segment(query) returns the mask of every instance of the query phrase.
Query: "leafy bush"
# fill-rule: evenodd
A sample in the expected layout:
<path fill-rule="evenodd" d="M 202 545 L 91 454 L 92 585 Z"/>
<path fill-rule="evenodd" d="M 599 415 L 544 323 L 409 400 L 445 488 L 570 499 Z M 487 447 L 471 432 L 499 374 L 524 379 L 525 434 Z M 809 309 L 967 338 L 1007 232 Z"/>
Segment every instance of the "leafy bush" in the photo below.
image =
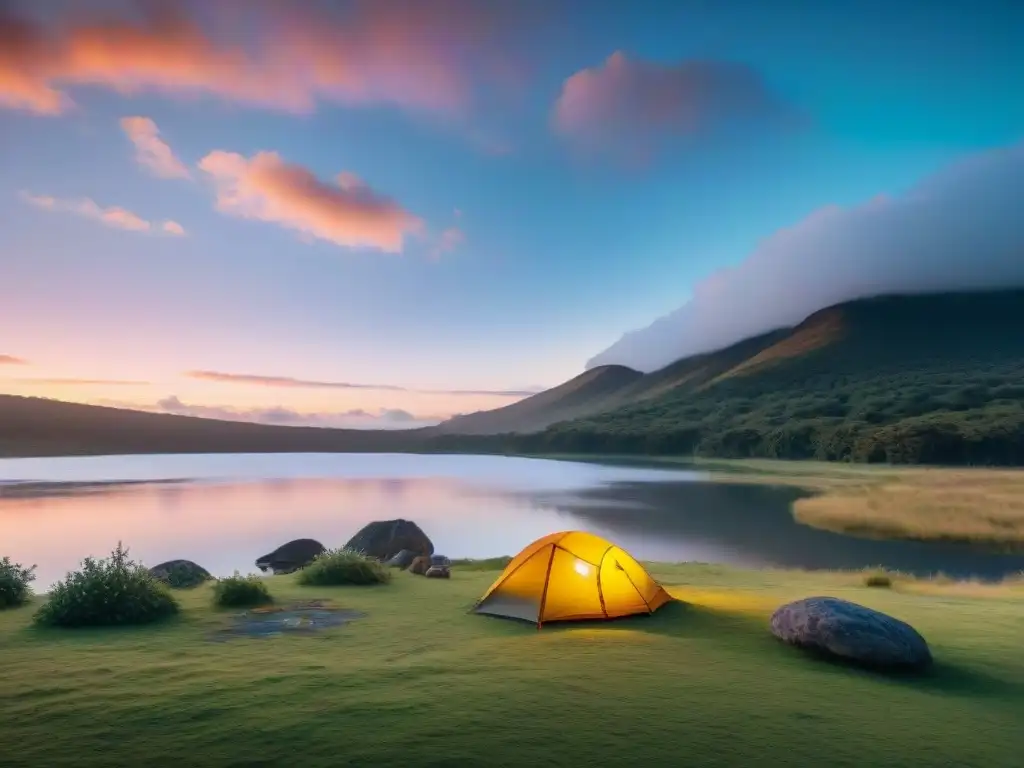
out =
<path fill-rule="evenodd" d="M 80 571 L 70 573 L 53 587 L 46 602 L 35 615 L 35 622 L 40 625 L 70 627 L 130 625 L 150 623 L 166 618 L 177 613 L 180 608 L 166 586 L 152 576 L 145 567 L 129 558 L 128 550 L 120 543 L 107 559 L 84 558 Z"/>
<path fill-rule="evenodd" d="M 381 562 L 358 551 L 343 548 L 326 551 L 320 555 L 308 566 L 300 572 L 298 583 L 309 586 L 373 585 L 389 583 L 392 574 Z"/>
<path fill-rule="evenodd" d="M 868 573 L 864 577 L 863 583 L 866 587 L 875 588 L 892 588 L 892 579 L 889 573 L 883 570 L 879 570 Z"/>
<path fill-rule="evenodd" d="M 35 578 L 35 565 L 27 568 L 18 563 L 13 563 L 8 556 L 0 559 L 0 609 L 19 606 L 28 602 L 31 596 L 31 583 Z"/>
<path fill-rule="evenodd" d="M 273 598 L 262 578 L 256 575 L 243 575 L 236 571 L 231 577 L 216 580 L 213 589 L 215 605 L 219 607 L 249 607 L 268 604 L 273 602 Z"/>

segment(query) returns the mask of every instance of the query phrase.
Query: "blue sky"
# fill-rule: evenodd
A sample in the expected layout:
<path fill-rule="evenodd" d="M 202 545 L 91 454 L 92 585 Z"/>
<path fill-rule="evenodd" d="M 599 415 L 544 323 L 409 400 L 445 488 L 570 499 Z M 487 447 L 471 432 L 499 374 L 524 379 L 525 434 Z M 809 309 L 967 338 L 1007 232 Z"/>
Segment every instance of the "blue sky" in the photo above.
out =
<path fill-rule="evenodd" d="M 621 336 L 677 309 L 716 269 L 741 264 L 768 238 L 828 206 L 855 207 L 881 194 L 898 195 L 965 158 L 1015 145 L 1024 135 L 1024 12 L 1019 3 L 651 3 L 524 3 L 493 20 L 494 5 L 456 0 L 402 2 L 312 4 L 327 10 L 317 23 L 295 4 L 257 0 L 229 18 L 215 18 L 203 4 L 174 6 L 192 38 L 115 3 L 121 26 L 97 28 L 58 2 L 23 4 L 0 23 L 11 54 L 0 55 L 0 298 L 5 308 L 0 353 L 25 362 L 0 366 L 4 391 L 206 415 L 351 426 L 403 426 L 508 403 L 532 388 L 566 380 Z M 375 223 L 395 236 L 393 208 L 416 219 L 419 230 L 400 233 L 401 247 L 348 246 L 324 237 L 285 184 L 301 168 L 330 189 L 341 171 L 355 174 L 374 201 Z M 141 162 L 121 119 L 147 117 L 189 178 L 159 176 Z M 198 38 L 213 55 L 241 39 L 249 55 L 229 77 L 218 62 L 209 89 L 194 47 Z M 281 28 L 335 50 L 358 38 L 351 55 L 290 60 L 299 48 L 273 42 Z M 209 172 L 198 165 L 218 150 L 244 163 L 244 182 L 266 195 L 226 211 L 243 178 L 234 165 Z M 341 228 L 352 226 L 347 192 L 318 210 Z M 123 217 L 102 216 L 115 205 L 151 225 L 143 231 Z M 262 176 L 253 160 L 260 151 L 278 154 Z M 179 223 L 184 236 L 163 231 L 164 221 Z"/>

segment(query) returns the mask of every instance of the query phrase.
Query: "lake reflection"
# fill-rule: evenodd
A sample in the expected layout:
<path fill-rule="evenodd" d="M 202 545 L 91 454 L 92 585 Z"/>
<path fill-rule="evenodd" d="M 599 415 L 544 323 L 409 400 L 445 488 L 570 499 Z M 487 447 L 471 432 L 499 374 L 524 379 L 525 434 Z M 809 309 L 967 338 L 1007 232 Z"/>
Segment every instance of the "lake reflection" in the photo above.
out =
<path fill-rule="evenodd" d="M 995 555 L 953 545 L 869 541 L 815 530 L 794 523 L 788 507 L 797 494 L 793 489 L 709 484 L 693 473 L 496 457 L 320 456 L 164 457 L 110 457 L 0 461 L 0 480 L 73 482 L 197 478 L 189 482 L 158 482 L 56 489 L 49 487 L 0 498 L 0 553 L 26 564 L 38 563 L 38 588 L 43 589 L 88 555 L 104 556 L 121 540 L 148 565 L 174 558 L 194 559 L 216 575 L 253 571 L 255 558 L 293 538 L 310 537 L 338 547 L 370 520 L 403 517 L 420 523 L 440 552 L 454 558 L 513 554 L 534 539 L 557 530 L 584 529 L 609 537 L 641 559 L 718 562 L 758 567 L 854 568 L 878 565 L 921 573 L 940 571 L 993 577 L 1024 568 L 1024 556 Z"/>

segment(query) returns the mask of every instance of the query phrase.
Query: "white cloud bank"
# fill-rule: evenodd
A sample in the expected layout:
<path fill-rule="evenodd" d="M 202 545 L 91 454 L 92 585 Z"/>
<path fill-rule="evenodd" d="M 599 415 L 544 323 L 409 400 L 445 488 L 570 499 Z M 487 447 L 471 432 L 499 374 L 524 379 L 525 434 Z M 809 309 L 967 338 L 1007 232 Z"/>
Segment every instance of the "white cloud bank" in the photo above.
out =
<path fill-rule="evenodd" d="M 741 264 L 715 272 L 695 286 L 689 302 L 643 329 L 633 331 L 587 362 L 587 368 L 616 363 L 644 371 L 653 371 L 685 356 L 711 351 L 765 331 L 797 324 L 814 311 L 836 303 L 883 293 L 909 293 L 1024 285 L 1024 142 L 1009 147 L 980 153 L 932 175 L 901 197 L 880 196 L 852 208 L 830 206 L 817 210 L 792 227 L 769 236 Z"/>

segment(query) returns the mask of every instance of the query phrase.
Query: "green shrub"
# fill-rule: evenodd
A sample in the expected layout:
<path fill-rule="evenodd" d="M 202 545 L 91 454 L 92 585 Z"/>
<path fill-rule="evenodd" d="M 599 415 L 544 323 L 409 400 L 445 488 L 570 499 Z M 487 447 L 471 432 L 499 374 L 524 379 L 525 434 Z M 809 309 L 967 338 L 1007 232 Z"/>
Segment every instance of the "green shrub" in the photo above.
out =
<path fill-rule="evenodd" d="M 35 565 L 27 568 L 18 563 L 13 563 L 8 556 L 0 559 L 0 609 L 14 607 L 23 605 L 29 601 L 31 596 L 31 583 L 35 578 Z"/>
<path fill-rule="evenodd" d="M 883 570 L 879 570 L 868 573 L 864 577 L 863 582 L 866 587 L 877 588 L 891 588 L 893 583 L 890 574 Z"/>
<path fill-rule="evenodd" d="M 389 583 L 392 574 L 380 561 L 357 551 L 344 548 L 326 551 L 320 555 L 308 566 L 301 571 L 298 578 L 300 584 L 312 586 L 371 585 Z"/>
<path fill-rule="evenodd" d="M 231 608 L 236 607 L 251 607 L 272 603 L 273 599 L 264 580 L 256 575 L 243 575 L 236 571 L 231 577 L 216 580 L 213 587 L 214 599 L 214 604 L 219 607 Z"/>
<path fill-rule="evenodd" d="M 131 560 L 126 549 L 119 542 L 116 548 L 107 559 L 84 558 L 80 570 L 70 573 L 52 588 L 45 603 L 34 616 L 38 625 L 71 627 L 133 625 L 154 622 L 176 614 L 180 608 L 166 586 L 152 576 L 145 567 Z"/>

